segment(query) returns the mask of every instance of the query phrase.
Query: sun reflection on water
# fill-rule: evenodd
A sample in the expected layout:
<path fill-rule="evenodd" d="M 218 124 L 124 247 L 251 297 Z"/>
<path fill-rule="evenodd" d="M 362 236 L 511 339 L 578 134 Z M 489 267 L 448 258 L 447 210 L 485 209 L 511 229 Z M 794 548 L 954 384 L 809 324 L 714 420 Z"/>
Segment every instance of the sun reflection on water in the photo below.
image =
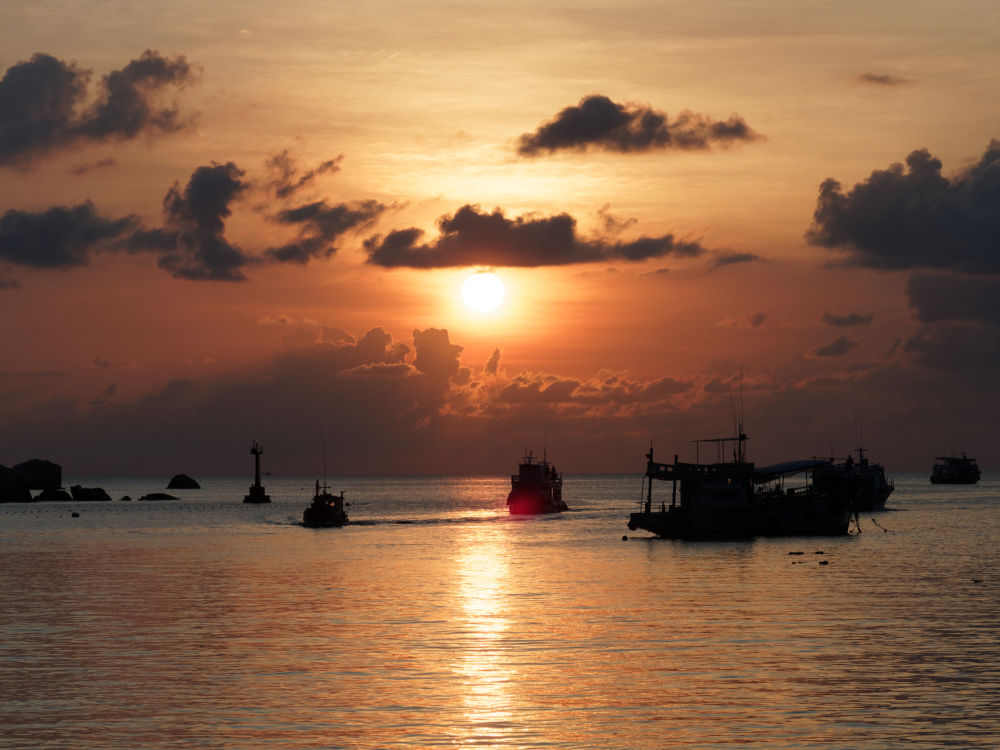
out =
<path fill-rule="evenodd" d="M 456 612 L 464 615 L 459 623 L 460 639 L 464 646 L 457 651 L 453 668 L 462 683 L 459 691 L 464 709 L 465 740 L 471 739 L 467 732 L 472 731 L 478 746 L 509 745 L 509 734 L 514 729 L 513 712 L 515 697 L 512 691 L 517 671 L 511 663 L 508 639 L 511 622 L 508 613 L 510 598 L 507 530 L 503 528 L 480 528 L 474 528 L 456 561 Z"/>

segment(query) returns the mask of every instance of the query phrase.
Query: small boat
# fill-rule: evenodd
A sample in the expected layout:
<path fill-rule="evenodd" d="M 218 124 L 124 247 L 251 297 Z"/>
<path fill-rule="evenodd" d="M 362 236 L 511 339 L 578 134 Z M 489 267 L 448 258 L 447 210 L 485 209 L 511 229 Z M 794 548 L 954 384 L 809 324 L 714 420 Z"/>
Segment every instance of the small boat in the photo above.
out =
<path fill-rule="evenodd" d="M 511 514 L 522 515 L 531 515 L 560 512 L 568 509 L 562 498 L 562 476 L 547 460 L 544 454 L 541 463 L 535 460 L 532 452 L 528 451 L 520 462 L 518 475 L 511 475 L 511 490 L 506 501 Z"/>
<path fill-rule="evenodd" d="M 820 488 L 809 482 L 801 486 L 786 486 L 786 479 L 801 472 L 807 474 L 828 462 L 821 459 L 798 460 L 761 468 L 745 459 L 744 444 L 747 439 L 741 426 L 736 437 L 694 441 L 697 445 L 703 443 L 717 443 L 720 461 L 714 463 L 680 463 L 676 454 L 672 464 L 654 463 L 652 448 L 647 455 L 646 481 L 648 485 L 641 512 L 630 514 L 628 525 L 629 530 L 643 529 L 661 537 L 677 539 L 734 539 L 761 536 L 837 535 L 847 534 L 852 512 L 849 484 L 836 482 Z M 654 510 L 652 499 L 653 480 L 671 481 L 673 486 L 670 504 L 663 502 Z M 721 461 L 728 443 L 734 443 L 733 459 L 730 463 Z"/>
<path fill-rule="evenodd" d="M 929 481 L 934 484 L 976 484 L 982 475 L 975 458 L 968 458 L 964 452 L 959 456 L 944 456 L 936 458 Z"/>
<path fill-rule="evenodd" d="M 344 494 L 343 490 L 338 496 L 330 493 L 326 484 L 321 485 L 317 479 L 312 504 L 303 511 L 303 525 L 312 528 L 339 527 L 348 523 L 348 517 L 345 509 Z"/>
<path fill-rule="evenodd" d="M 833 483 L 846 482 L 850 485 L 854 511 L 879 511 L 884 510 L 887 499 L 894 490 L 894 482 L 886 477 L 884 467 L 878 463 L 870 463 L 866 455 L 867 449 L 859 446 L 856 450 L 858 457 L 856 462 L 852 455 L 840 462 L 831 458 L 825 466 L 820 466 L 813 469 L 813 482 L 815 486 L 823 487 Z"/>

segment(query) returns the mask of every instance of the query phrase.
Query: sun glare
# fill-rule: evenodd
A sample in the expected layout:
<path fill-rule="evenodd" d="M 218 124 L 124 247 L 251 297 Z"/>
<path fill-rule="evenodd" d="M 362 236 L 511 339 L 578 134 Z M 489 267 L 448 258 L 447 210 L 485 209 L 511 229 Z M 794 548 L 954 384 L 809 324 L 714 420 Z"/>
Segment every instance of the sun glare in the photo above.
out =
<path fill-rule="evenodd" d="M 497 276 L 489 272 L 477 272 L 468 277 L 462 286 L 462 298 L 468 308 L 480 312 L 490 312 L 496 310 L 504 299 L 504 286 Z"/>

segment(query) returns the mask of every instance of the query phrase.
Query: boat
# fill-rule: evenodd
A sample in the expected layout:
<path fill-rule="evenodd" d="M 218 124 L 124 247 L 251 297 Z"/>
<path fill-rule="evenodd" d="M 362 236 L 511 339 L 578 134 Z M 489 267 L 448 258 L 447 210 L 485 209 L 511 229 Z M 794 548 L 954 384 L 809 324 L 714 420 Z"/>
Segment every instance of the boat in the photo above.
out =
<path fill-rule="evenodd" d="M 807 459 L 760 467 L 746 460 L 744 445 L 747 439 L 741 424 L 736 437 L 696 440 L 696 447 L 703 443 L 716 443 L 720 460 L 712 463 L 681 463 L 675 454 L 672 465 L 653 461 L 652 447 L 647 455 L 646 494 L 639 512 L 630 514 L 628 525 L 629 530 L 643 529 L 664 538 L 681 539 L 735 539 L 762 536 L 841 535 L 847 534 L 852 513 L 849 484 L 834 481 L 824 487 L 809 483 L 794 485 L 788 479 L 803 472 L 806 476 L 827 462 L 822 459 Z M 664 501 L 654 510 L 652 495 L 653 481 L 671 481 L 673 487 L 669 505 Z M 732 461 L 722 461 L 730 443 L 734 444 Z"/>
<path fill-rule="evenodd" d="M 934 484 L 976 484 L 982 475 L 975 458 L 968 458 L 964 452 L 959 456 L 947 456 L 937 457 L 933 466 L 930 482 Z"/>
<path fill-rule="evenodd" d="M 540 462 L 536 461 L 531 451 L 527 451 L 519 466 L 517 475 L 511 475 L 511 490 L 506 500 L 510 514 L 523 515 L 531 515 L 560 512 L 568 509 L 562 498 L 562 475 L 549 463 L 545 454 Z"/>
<path fill-rule="evenodd" d="M 886 477 L 884 467 L 878 463 L 871 463 L 866 456 L 867 449 L 860 446 L 854 450 L 859 455 L 856 462 L 852 455 L 839 462 L 834 458 L 829 459 L 826 465 L 817 467 L 812 472 L 814 485 L 822 487 L 834 483 L 847 482 L 851 487 L 853 507 L 854 511 L 884 511 L 887 499 L 894 490 L 894 482 Z"/>
<path fill-rule="evenodd" d="M 343 490 L 339 495 L 332 494 L 325 483 L 321 486 L 317 479 L 312 504 L 303 511 L 303 525 L 312 528 L 340 527 L 348 524 L 348 516 L 345 509 L 344 494 Z"/>
<path fill-rule="evenodd" d="M 249 487 L 248 494 L 243 498 L 243 503 L 256 504 L 270 503 L 271 499 L 260 482 L 260 456 L 263 452 L 262 448 L 256 440 L 254 440 L 251 447 L 250 452 L 254 456 L 255 462 L 255 479 L 254 484 Z"/>

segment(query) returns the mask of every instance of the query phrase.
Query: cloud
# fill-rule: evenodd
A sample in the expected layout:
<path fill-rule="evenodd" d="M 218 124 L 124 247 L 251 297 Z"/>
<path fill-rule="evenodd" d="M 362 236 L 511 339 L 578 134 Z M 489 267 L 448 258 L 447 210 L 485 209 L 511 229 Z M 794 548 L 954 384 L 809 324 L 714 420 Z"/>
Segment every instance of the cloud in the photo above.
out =
<path fill-rule="evenodd" d="M 225 220 L 231 213 L 230 204 L 241 196 L 250 186 L 241 179 L 245 174 L 233 163 L 222 164 L 214 163 L 210 166 L 201 166 L 194 171 L 183 191 L 177 183 L 168 192 L 163 201 L 165 228 L 138 231 L 127 238 L 126 247 L 131 251 L 150 251 L 158 254 L 158 265 L 177 279 L 239 281 L 246 279 L 240 268 L 251 262 L 251 258 L 238 248 L 230 244 L 224 236 Z"/>
<path fill-rule="evenodd" d="M 488 375 L 498 375 L 499 365 L 501 356 L 501 352 L 499 348 L 496 348 L 484 365 L 483 372 Z"/>
<path fill-rule="evenodd" d="M 88 265 L 92 253 L 109 246 L 112 241 L 122 238 L 138 224 L 136 217 L 113 219 L 100 216 L 90 201 L 72 207 L 56 206 L 39 213 L 9 210 L 0 217 L 0 259 L 19 266 L 49 269 Z"/>
<path fill-rule="evenodd" d="M 908 281 L 907 289 L 910 305 L 916 310 L 918 319 L 924 322 L 961 321 L 984 323 L 993 326 L 1000 326 L 1000 276 L 961 276 L 926 273 L 914 273 Z"/>
<path fill-rule="evenodd" d="M 509 220 L 499 208 L 490 213 L 481 212 L 478 206 L 465 205 L 454 214 L 438 219 L 439 236 L 430 243 L 422 243 L 423 231 L 416 228 L 392 231 L 384 237 L 377 235 L 364 241 L 369 263 L 386 267 L 433 268 L 467 266 L 533 267 L 616 261 L 637 261 L 669 255 L 689 257 L 701 255 L 705 250 L 696 242 L 677 240 L 670 234 L 657 238 L 645 237 L 629 242 L 612 242 L 601 239 L 585 240 L 577 236 L 575 219 L 566 213 L 544 218 L 520 217 Z"/>
<path fill-rule="evenodd" d="M 813 223 L 805 236 L 810 243 L 841 252 L 850 264 L 880 269 L 948 269 L 973 273 L 1000 273 L 1000 252 L 996 243 L 1000 233 L 1000 211 L 997 207 L 1000 178 L 1000 140 L 992 140 L 978 162 L 951 179 L 941 176 L 941 162 L 922 149 L 908 154 L 906 168 L 897 163 L 884 170 L 876 170 L 864 181 L 845 192 L 835 179 L 827 179 L 822 183 Z"/>
<path fill-rule="evenodd" d="M 845 335 L 844 334 L 828 345 L 815 348 L 806 355 L 811 358 L 830 357 L 839 357 L 844 355 L 855 349 L 859 343 L 849 338 Z"/>
<path fill-rule="evenodd" d="M 761 138 L 735 113 L 726 121 L 713 121 L 708 116 L 684 110 L 670 122 L 666 113 L 657 111 L 646 105 L 617 103 L 602 94 L 582 98 L 578 105 L 566 107 L 552 120 L 542 125 L 533 133 L 526 133 L 519 137 L 517 150 L 520 155 L 529 157 L 564 150 L 584 151 L 588 149 L 625 153 L 662 149 L 703 150 L 714 144 L 728 144 L 735 141 L 748 141 Z"/>
<path fill-rule="evenodd" d="M 896 86 L 909 83 L 909 79 L 889 74 L 877 74 L 869 72 L 857 75 L 857 80 L 862 83 L 884 86 Z"/>
<path fill-rule="evenodd" d="M 0 165 L 26 168 L 44 155 L 83 144 L 133 139 L 139 136 L 176 132 L 190 123 L 180 115 L 177 105 L 163 105 L 158 102 L 159 96 L 165 90 L 182 86 L 195 80 L 196 72 L 183 56 L 168 59 L 151 50 L 146 50 L 140 57 L 103 77 L 97 88 L 95 102 L 84 107 L 91 72 L 43 53 L 37 53 L 28 61 L 22 61 L 9 68 L 0 81 Z"/>
<path fill-rule="evenodd" d="M 760 327 L 764 324 L 766 317 L 764 313 L 759 313 L 748 314 L 741 316 L 728 316 L 717 323 L 717 327 L 725 327 L 745 329 L 755 329 Z"/>
<path fill-rule="evenodd" d="M 384 204 L 374 200 L 365 200 L 350 204 L 344 203 L 330 206 L 324 200 L 281 211 L 273 218 L 278 223 L 300 227 L 298 239 L 282 246 L 269 248 L 265 252 L 266 257 L 274 262 L 306 264 L 311 258 L 328 258 L 338 250 L 336 243 L 344 234 L 370 227 L 387 208 Z"/>
<path fill-rule="evenodd" d="M 113 158 L 106 158 L 98 161 L 75 166 L 70 169 L 69 173 L 74 176 L 81 176 L 95 170 L 112 167 L 116 165 L 116 160 Z"/>
<path fill-rule="evenodd" d="M 762 261 L 761 257 L 755 254 L 747 252 L 719 252 L 714 255 L 711 265 L 712 270 L 731 265 Z"/>
<path fill-rule="evenodd" d="M 825 312 L 822 317 L 822 321 L 829 325 L 837 327 L 849 327 L 865 325 L 869 325 L 874 319 L 874 313 L 863 314 L 851 313 L 840 315 Z"/>
<path fill-rule="evenodd" d="M 92 407 L 99 407 L 104 406 L 113 398 L 117 391 L 117 384 L 111 384 L 96 395 L 88 404 Z"/>
<path fill-rule="evenodd" d="M 274 175 L 269 184 L 278 199 L 285 199 L 314 182 L 317 176 L 328 173 L 332 174 L 340 171 L 340 164 L 345 156 L 341 154 L 334 158 L 322 162 L 316 167 L 301 174 L 294 159 L 287 149 L 267 159 L 267 166 Z"/>

